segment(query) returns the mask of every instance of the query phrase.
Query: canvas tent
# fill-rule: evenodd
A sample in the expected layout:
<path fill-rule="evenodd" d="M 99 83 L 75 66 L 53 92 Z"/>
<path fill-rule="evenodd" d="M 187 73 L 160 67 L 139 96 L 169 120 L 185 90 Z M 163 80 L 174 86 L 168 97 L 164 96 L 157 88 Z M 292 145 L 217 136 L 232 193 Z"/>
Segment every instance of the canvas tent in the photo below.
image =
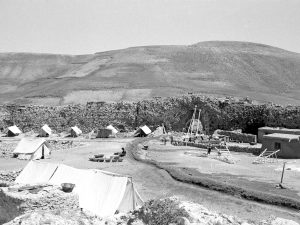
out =
<path fill-rule="evenodd" d="M 109 125 L 105 128 L 111 130 L 113 135 L 116 135 L 118 132 L 118 130 L 111 125 Z"/>
<path fill-rule="evenodd" d="M 164 126 L 161 126 L 157 127 L 155 131 L 152 132 L 153 137 L 154 136 L 158 136 L 166 134 L 166 131 Z"/>
<path fill-rule="evenodd" d="M 98 129 L 97 138 L 107 138 L 111 136 L 117 136 L 115 135 L 119 132 L 111 125 L 107 126 L 106 128 L 102 128 Z"/>
<path fill-rule="evenodd" d="M 112 130 L 105 128 L 100 128 L 99 130 L 98 128 L 97 136 L 95 137 L 100 138 L 108 138 L 111 134 L 112 136 Z"/>
<path fill-rule="evenodd" d="M 135 189 L 131 179 L 125 176 L 120 175 L 99 170 L 88 170 L 78 169 L 60 164 L 43 163 L 31 160 L 16 179 L 15 183 L 24 184 L 46 183 L 54 185 L 61 185 L 61 183 L 71 183 L 75 184 L 74 192 L 78 194 L 79 198 L 79 206 L 82 208 L 102 217 L 113 216 L 117 209 L 121 212 L 127 212 L 135 209 L 143 204 L 143 202 L 138 193 Z"/>
<path fill-rule="evenodd" d="M 50 151 L 49 145 L 45 139 L 30 139 L 24 138 L 22 139 L 21 139 L 16 148 L 13 152 L 14 156 L 18 157 L 20 159 L 41 159 L 48 158 L 50 154 L 51 150 Z"/>
<path fill-rule="evenodd" d="M 49 137 L 52 133 L 52 131 L 50 127 L 46 124 L 40 129 L 39 136 L 40 137 Z"/>
<path fill-rule="evenodd" d="M 8 127 L 7 136 L 12 137 L 12 136 L 16 136 L 22 133 L 22 131 L 15 125 L 13 126 Z"/>
<path fill-rule="evenodd" d="M 144 137 L 150 134 L 151 132 L 150 128 L 148 126 L 144 125 L 144 126 L 139 127 L 134 134 L 135 137 Z"/>
<path fill-rule="evenodd" d="M 70 135 L 72 137 L 77 137 L 81 135 L 82 133 L 82 131 L 76 126 L 72 127 L 71 126 Z"/>

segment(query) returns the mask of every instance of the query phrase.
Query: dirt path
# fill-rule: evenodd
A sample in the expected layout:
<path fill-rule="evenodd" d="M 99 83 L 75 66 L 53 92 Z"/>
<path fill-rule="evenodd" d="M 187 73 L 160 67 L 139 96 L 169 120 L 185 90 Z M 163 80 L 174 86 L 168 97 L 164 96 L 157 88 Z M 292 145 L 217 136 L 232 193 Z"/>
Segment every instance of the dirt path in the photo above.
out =
<path fill-rule="evenodd" d="M 45 161 L 62 163 L 79 168 L 90 168 L 103 169 L 121 174 L 127 175 L 132 177 L 137 189 L 144 200 L 173 196 L 177 196 L 181 199 L 195 202 L 203 205 L 210 210 L 236 216 L 249 221 L 259 221 L 272 215 L 289 219 L 296 221 L 300 221 L 300 215 L 295 211 L 283 208 L 267 205 L 241 199 L 215 191 L 204 189 L 197 186 L 180 182 L 175 180 L 165 171 L 154 166 L 140 162 L 135 160 L 130 153 L 130 149 L 127 148 L 128 153 L 124 161 L 120 163 L 99 163 L 88 161 L 89 156 L 99 153 L 103 153 L 108 155 L 120 150 L 124 146 L 128 145 L 134 139 L 110 139 L 106 141 L 89 142 L 82 146 L 72 149 L 53 152 L 51 159 Z M 6 159 L 4 168 L 0 163 L 0 169 L 11 168 L 9 169 L 19 168 L 25 165 L 27 161 L 22 161 L 15 159 Z"/>
<path fill-rule="evenodd" d="M 167 172 L 152 165 L 141 162 L 135 160 L 132 154 L 128 154 L 128 159 L 135 167 L 134 179 L 142 195 L 146 198 L 157 198 L 173 196 L 177 196 L 184 200 L 192 201 L 203 205 L 209 209 L 209 210 L 236 216 L 243 219 L 257 222 L 267 218 L 272 215 L 289 219 L 296 221 L 300 221 L 300 215 L 298 211 L 270 205 L 255 202 L 246 200 L 218 192 L 202 188 L 198 186 L 177 181 L 172 178 Z"/>

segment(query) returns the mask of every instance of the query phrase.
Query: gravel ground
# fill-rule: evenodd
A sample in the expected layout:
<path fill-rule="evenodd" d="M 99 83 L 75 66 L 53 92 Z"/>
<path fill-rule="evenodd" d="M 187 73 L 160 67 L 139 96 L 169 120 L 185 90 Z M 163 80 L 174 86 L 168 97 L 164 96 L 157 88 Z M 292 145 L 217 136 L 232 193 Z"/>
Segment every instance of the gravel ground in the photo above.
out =
<path fill-rule="evenodd" d="M 52 158 L 44 161 L 63 163 L 77 168 L 88 169 L 90 168 L 101 169 L 125 175 L 131 176 L 135 184 L 136 188 L 144 200 L 156 198 L 162 198 L 176 196 L 181 200 L 186 201 L 190 201 L 201 204 L 209 210 L 224 214 L 236 216 L 244 220 L 252 220 L 256 222 L 266 219 L 273 215 L 279 216 L 288 219 L 299 220 L 299 216 L 293 211 L 273 206 L 261 204 L 253 201 L 248 201 L 214 191 L 205 189 L 189 184 L 179 182 L 171 178 L 167 172 L 145 163 L 137 161 L 130 155 L 133 146 L 129 143 L 134 139 L 121 139 L 115 138 L 113 139 L 107 139 L 92 141 L 91 139 L 86 146 L 81 146 L 68 150 L 56 151 L 52 153 Z M 88 161 L 88 158 L 96 154 L 102 153 L 106 155 L 111 155 L 115 152 L 120 151 L 125 145 L 128 153 L 123 162 L 113 163 L 100 163 Z M 15 170 L 25 166 L 26 162 L 14 159 L 0 159 L 0 169 L 8 170 Z M 171 151 L 177 152 L 178 148 Z M 165 149 L 157 150 L 163 152 Z"/>

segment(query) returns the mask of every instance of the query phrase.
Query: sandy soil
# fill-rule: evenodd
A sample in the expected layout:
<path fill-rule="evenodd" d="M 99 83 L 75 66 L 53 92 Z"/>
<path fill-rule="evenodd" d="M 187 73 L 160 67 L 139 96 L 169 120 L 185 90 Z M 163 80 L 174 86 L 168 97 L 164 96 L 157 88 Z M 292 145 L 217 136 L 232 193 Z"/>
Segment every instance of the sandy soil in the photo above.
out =
<path fill-rule="evenodd" d="M 211 174 L 220 173 L 233 175 L 253 181 L 265 182 L 276 185 L 280 182 L 282 172 L 283 162 L 287 162 L 284 177 L 283 184 L 290 189 L 296 191 L 300 197 L 300 159 L 279 159 L 273 163 L 255 164 L 251 163 L 258 157 L 249 153 L 231 152 L 229 157 L 235 164 L 230 164 L 214 159 L 218 157 L 217 152 L 213 151 L 209 157 L 199 157 L 200 155 L 204 155 L 208 150 L 190 147 L 174 146 L 169 144 L 165 146 L 160 141 L 151 141 L 149 150 L 147 152 L 147 157 L 159 162 L 175 163 L 179 167 L 196 168 L 199 172 Z"/>
<path fill-rule="evenodd" d="M 125 139 L 108 139 L 93 141 L 87 141 L 84 146 L 62 151 L 54 151 L 50 159 L 44 161 L 63 163 L 78 168 L 92 168 L 101 169 L 126 175 L 132 176 L 137 189 L 144 200 L 155 198 L 167 197 L 176 195 L 182 200 L 192 201 L 203 205 L 210 210 L 230 215 L 234 215 L 246 220 L 253 221 L 257 221 L 268 218 L 271 214 L 296 221 L 300 221 L 299 215 L 295 211 L 273 206 L 261 204 L 254 202 L 241 199 L 214 191 L 205 189 L 192 185 L 179 182 L 171 178 L 167 172 L 150 165 L 134 160 L 128 153 L 124 161 L 115 163 L 95 162 L 88 161 L 89 157 L 95 154 L 103 153 L 106 155 L 111 155 L 115 152 L 120 151 L 122 146 L 123 147 L 134 139 L 127 138 Z M 12 170 L 22 168 L 28 162 L 9 158 L 11 159 L 0 159 L 0 170 Z M 169 156 L 164 153 L 161 156 L 166 159 Z M 179 157 L 182 158 L 186 156 L 180 154 Z M 194 162 L 195 166 L 198 163 Z"/>

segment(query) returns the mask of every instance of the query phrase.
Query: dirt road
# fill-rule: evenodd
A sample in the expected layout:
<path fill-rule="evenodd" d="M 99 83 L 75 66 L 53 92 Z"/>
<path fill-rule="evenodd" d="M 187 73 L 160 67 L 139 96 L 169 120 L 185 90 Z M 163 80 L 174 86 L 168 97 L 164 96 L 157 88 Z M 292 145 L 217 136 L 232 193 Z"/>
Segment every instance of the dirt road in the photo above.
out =
<path fill-rule="evenodd" d="M 240 199 L 232 196 L 198 187 L 193 185 L 180 182 L 173 180 L 166 171 L 144 163 L 135 160 L 131 157 L 129 148 L 126 158 L 123 162 L 115 163 L 104 163 L 88 161 L 89 156 L 99 153 L 110 155 L 118 151 L 134 139 L 110 139 L 106 141 L 96 142 L 89 142 L 82 146 L 72 149 L 53 152 L 51 159 L 45 161 L 62 163 L 79 168 L 91 168 L 102 169 L 113 172 L 130 176 L 132 177 L 137 189 L 144 200 L 173 196 L 178 196 L 180 199 L 192 201 L 203 205 L 213 211 L 235 216 L 251 221 L 259 221 L 272 215 L 289 219 L 296 221 L 300 221 L 299 213 L 295 211 L 273 206 L 261 204 L 251 201 Z M 0 169 L 16 169 L 24 166 L 26 162 L 15 159 L 5 159 L 5 165 L 0 159 Z"/>

